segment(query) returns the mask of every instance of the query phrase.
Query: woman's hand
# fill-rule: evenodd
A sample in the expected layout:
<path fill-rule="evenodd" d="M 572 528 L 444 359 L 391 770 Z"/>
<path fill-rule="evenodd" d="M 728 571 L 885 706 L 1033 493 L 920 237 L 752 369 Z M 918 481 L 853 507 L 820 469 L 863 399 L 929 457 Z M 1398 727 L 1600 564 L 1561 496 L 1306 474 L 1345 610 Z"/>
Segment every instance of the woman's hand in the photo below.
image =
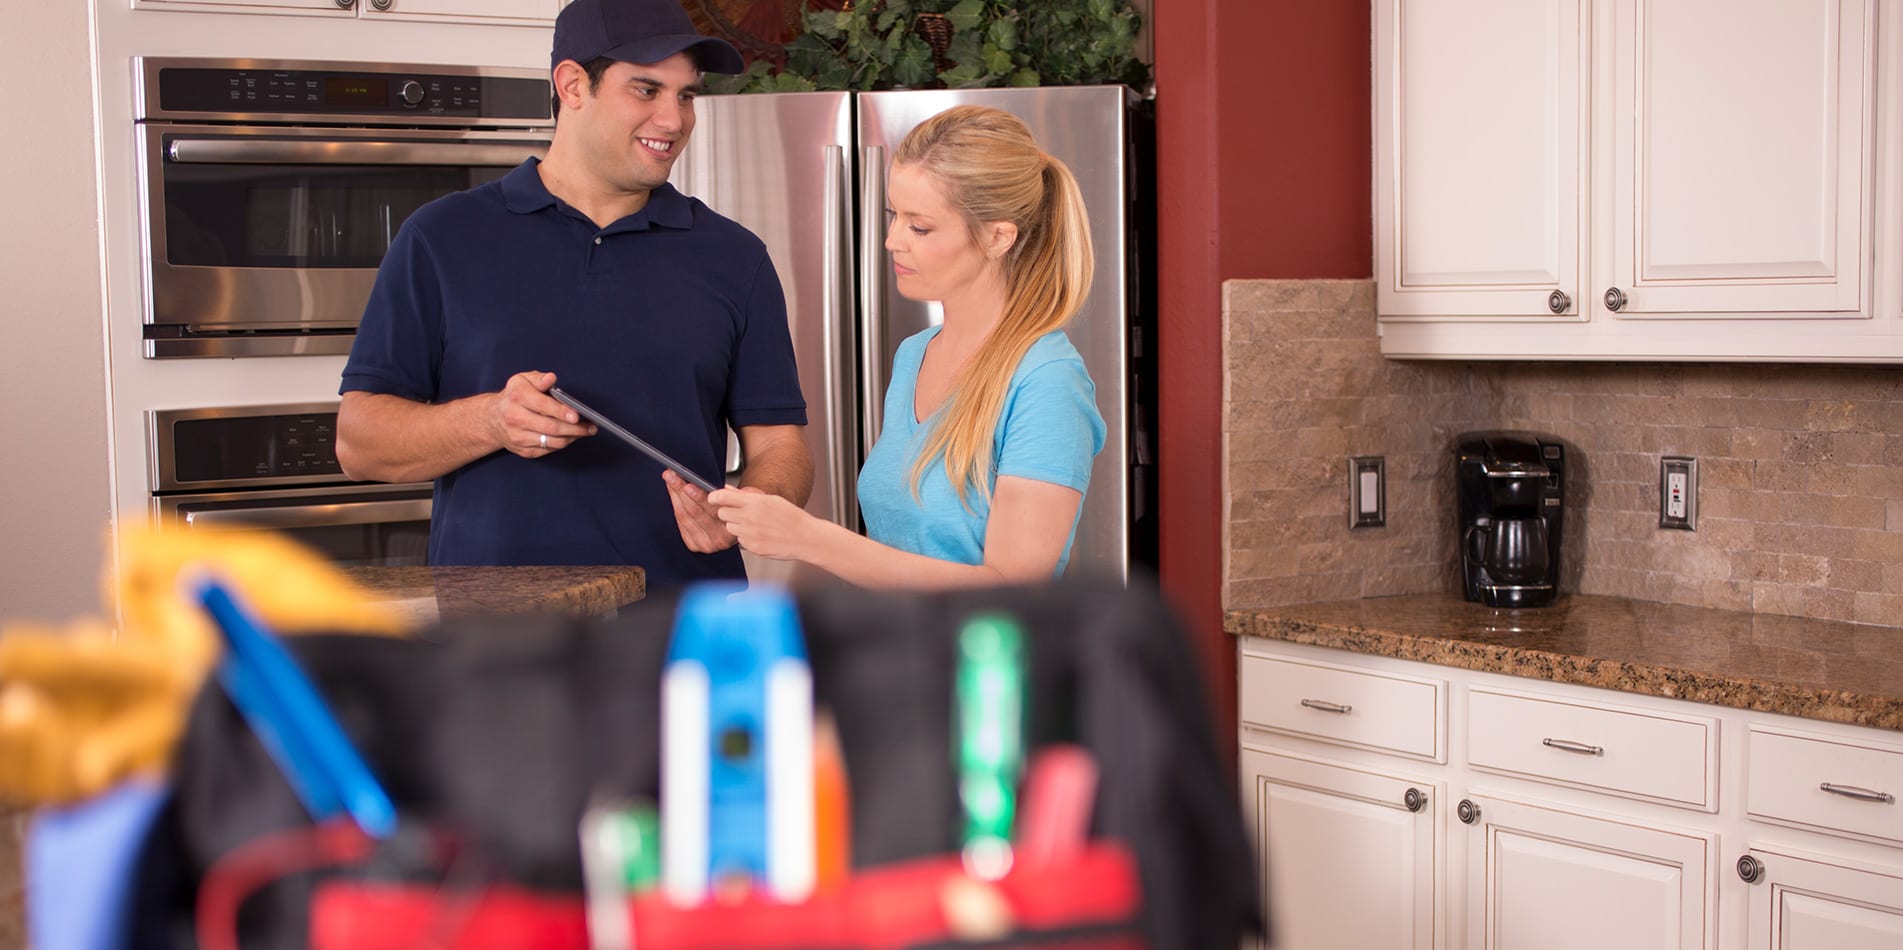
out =
<path fill-rule="evenodd" d="M 707 496 L 709 504 L 725 527 L 744 549 L 758 556 L 781 560 L 810 560 L 812 543 L 818 528 L 825 524 L 781 496 L 752 489 L 723 488 Z"/>

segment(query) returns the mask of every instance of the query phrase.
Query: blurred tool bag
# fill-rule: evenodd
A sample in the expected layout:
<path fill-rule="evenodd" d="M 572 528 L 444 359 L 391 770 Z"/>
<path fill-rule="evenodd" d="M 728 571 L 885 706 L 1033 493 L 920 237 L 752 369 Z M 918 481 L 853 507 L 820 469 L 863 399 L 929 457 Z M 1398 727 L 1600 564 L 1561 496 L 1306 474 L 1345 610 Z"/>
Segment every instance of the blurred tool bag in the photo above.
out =
<path fill-rule="evenodd" d="M 934 947 L 1227 948 L 1262 928 L 1253 861 L 1236 796 L 1207 718 L 1207 699 L 1194 657 L 1174 615 L 1148 590 L 1092 581 L 1058 585 L 925 594 L 822 588 L 797 595 L 814 705 L 833 719 L 844 776 L 847 828 L 820 827 L 821 849 L 849 853 L 850 868 L 795 903 L 732 890 L 687 908 L 636 885 L 608 906 L 587 908 L 581 828 L 597 803 L 662 800 L 662 681 L 680 598 L 659 595 L 597 620 L 548 616 L 453 619 L 405 640 L 317 634 L 285 640 L 397 807 L 398 832 L 379 841 L 337 822 L 313 824 L 270 756 L 219 689 L 200 692 L 173 775 L 174 791 L 140 859 L 132 944 L 157 947 L 394 947 L 887 948 Z M 960 781 L 970 782 L 970 741 L 961 749 L 958 676 L 961 633 L 975 616 L 1006 616 L 1022 631 L 1025 771 L 1014 864 L 972 888 L 970 801 L 961 802 Z"/>

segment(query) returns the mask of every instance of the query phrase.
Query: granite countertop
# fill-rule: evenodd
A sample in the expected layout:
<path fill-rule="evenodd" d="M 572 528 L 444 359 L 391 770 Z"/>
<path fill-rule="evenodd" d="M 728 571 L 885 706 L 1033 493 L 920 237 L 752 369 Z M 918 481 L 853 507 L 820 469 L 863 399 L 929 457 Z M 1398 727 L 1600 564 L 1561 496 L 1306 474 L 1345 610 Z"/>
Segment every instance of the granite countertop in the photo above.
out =
<path fill-rule="evenodd" d="M 420 567 L 358 567 L 345 569 L 348 576 L 380 598 L 387 599 L 420 624 L 458 615 L 558 612 L 585 616 L 603 614 L 643 598 L 646 594 L 644 569 L 624 566 Z"/>
<path fill-rule="evenodd" d="M 1226 632 L 1464 668 L 1865 726 L 1903 730 L 1903 629 L 1583 595 L 1567 596 L 1551 607 L 1495 610 L 1451 594 L 1397 596 L 1224 611 Z"/>

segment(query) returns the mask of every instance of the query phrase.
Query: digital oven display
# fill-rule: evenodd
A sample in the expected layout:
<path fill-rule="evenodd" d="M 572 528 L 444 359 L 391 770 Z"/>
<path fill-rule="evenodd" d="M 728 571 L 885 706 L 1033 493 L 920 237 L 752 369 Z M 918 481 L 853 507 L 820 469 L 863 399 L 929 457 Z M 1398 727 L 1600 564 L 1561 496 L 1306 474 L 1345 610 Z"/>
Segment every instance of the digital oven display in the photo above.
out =
<path fill-rule="evenodd" d="M 332 105 L 365 105 L 382 106 L 389 102 L 388 81 L 381 78 L 345 77 L 332 77 L 325 80 L 324 89 L 325 103 Z"/>

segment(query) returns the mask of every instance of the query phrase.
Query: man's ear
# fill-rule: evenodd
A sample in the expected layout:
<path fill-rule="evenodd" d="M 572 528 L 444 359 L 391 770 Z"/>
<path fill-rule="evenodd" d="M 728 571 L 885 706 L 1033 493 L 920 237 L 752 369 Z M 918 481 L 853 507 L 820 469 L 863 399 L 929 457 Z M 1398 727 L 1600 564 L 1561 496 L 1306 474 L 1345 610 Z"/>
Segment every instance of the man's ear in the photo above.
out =
<path fill-rule="evenodd" d="M 1014 245 L 1018 236 L 1018 229 L 1015 224 L 1007 221 L 999 221 L 988 224 L 986 229 L 987 239 L 986 254 L 988 258 L 997 259 L 1007 255 Z"/>
<path fill-rule="evenodd" d="M 553 88 L 564 109 L 578 109 L 587 94 L 589 81 L 586 69 L 574 60 L 564 60 L 554 68 L 552 76 Z"/>

